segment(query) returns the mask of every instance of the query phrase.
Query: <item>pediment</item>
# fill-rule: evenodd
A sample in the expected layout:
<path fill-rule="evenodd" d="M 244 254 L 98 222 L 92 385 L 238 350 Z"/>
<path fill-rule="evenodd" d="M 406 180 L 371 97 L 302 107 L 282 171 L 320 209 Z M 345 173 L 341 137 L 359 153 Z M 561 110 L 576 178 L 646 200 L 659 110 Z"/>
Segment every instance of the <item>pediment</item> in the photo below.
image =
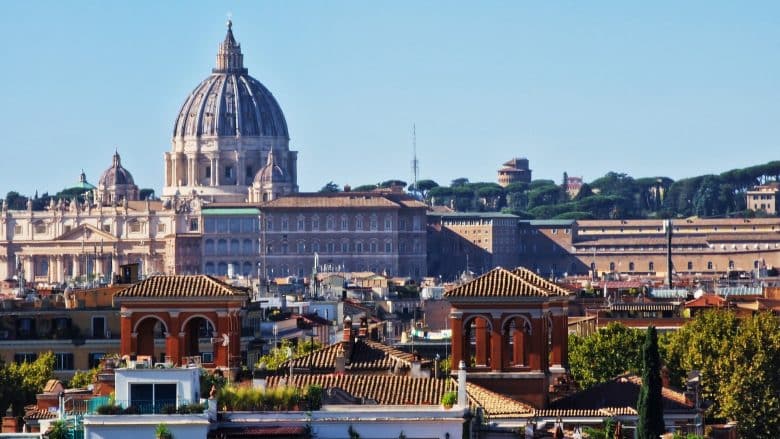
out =
<path fill-rule="evenodd" d="M 58 241 L 82 241 L 88 243 L 113 242 L 117 241 L 116 237 L 115 237 L 109 233 L 102 231 L 93 226 L 84 224 L 64 233 L 55 239 Z"/>

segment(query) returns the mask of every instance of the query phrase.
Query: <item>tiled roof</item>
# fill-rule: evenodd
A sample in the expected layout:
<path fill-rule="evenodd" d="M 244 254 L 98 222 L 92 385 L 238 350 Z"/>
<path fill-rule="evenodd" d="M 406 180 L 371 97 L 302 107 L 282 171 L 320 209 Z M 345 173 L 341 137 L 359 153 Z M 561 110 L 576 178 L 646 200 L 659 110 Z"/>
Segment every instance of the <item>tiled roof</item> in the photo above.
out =
<path fill-rule="evenodd" d="M 628 236 L 622 237 L 606 237 L 595 235 L 579 235 L 573 245 L 577 248 L 599 246 L 627 246 L 625 247 L 637 246 L 641 247 L 648 246 L 666 246 L 668 242 L 666 238 L 658 235 L 650 236 L 646 236 L 627 233 Z M 678 245 L 698 246 L 703 247 L 709 245 L 705 236 L 673 236 L 672 245 Z"/>
<path fill-rule="evenodd" d="M 360 339 L 353 345 L 350 358 L 346 367 L 351 373 L 360 372 L 386 372 L 391 371 L 398 365 L 406 369 L 410 368 L 414 355 L 374 341 Z M 282 371 L 288 371 L 292 360 L 293 368 L 308 369 L 315 373 L 332 373 L 335 369 L 335 358 L 344 352 L 343 343 L 335 343 L 298 358 L 285 362 L 278 369 Z"/>
<path fill-rule="evenodd" d="M 500 267 L 498 267 L 471 281 L 457 287 L 445 293 L 445 297 L 450 299 L 454 298 L 469 297 L 477 298 L 482 297 L 541 297 L 568 296 L 570 292 L 560 287 L 551 287 L 550 283 L 539 276 L 525 269 L 517 269 L 514 273 Z"/>
<path fill-rule="evenodd" d="M 224 437 L 229 439 L 236 438 L 278 437 L 309 437 L 303 436 L 306 430 L 304 426 L 240 426 L 238 427 L 232 426 L 230 427 L 220 427 L 214 430 L 215 437 Z"/>
<path fill-rule="evenodd" d="M 405 207 L 400 203 L 392 200 L 389 196 L 380 193 L 366 192 L 348 192 L 346 193 L 322 194 L 299 194 L 286 196 L 275 199 L 263 205 L 262 209 L 287 208 L 396 208 Z"/>
<path fill-rule="evenodd" d="M 698 307 L 711 307 L 722 306 L 725 304 L 726 300 L 720 296 L 713 294 L 704 294 L 699 297 L 692 300 L 686 302 L 685 306 L 689 308 Z"/>
<path fill-rule="evenodd" d="M 311 384 L 317 384 L 325 388 L 340 388 L 354 397 L 375 400 L 378 404 L 395 405 L 404 405 L 411 404 L 415 405 L 430 404 L 435 405 L 440 403 L 441 397 L 446 391 L 456 391 L 456 385 L 453 380 L 447 379 L 423 378 L 383 374 L 379 375 L 347 374 L 341 375 L 328 374 L 324 375 L 300 374 L 290 377 L 273 376 L 268 378 L 267 385 L 271 387 L 279 386 L 283 378 L 287 385 L 303 388 Z"/>
<path fill-rule="evenodd" d="M 494 392 L 472 383 L 467 382 L 467 393 L 470 405 L 473 408 L 478 407 L 482 408 L 486 415 L 491 418 L 502 418 L 534 414 L 534 408 L 521 402 L 515 400 L 508 397 Z"/>
<path fill-rule="evenodd" d="M 593 409 L 549 409 L 537 410 L 534 412 L 534 416 L 539 417 L 559 417 L 563 418 L 568 417 L 591 417 L 600 418 L 616 416 L 625 416 L 636 415 L 637 411 L 631 407 L 603 407 L 605 408 Z"/>
<path fill-rule="evenodd" d="M 725 242 L 732 243 L 730 242 L 738 243 L 755 241 L 766 242 L 776 242 L 780 240 L 780 232 L 764 232 L 762 233 L 725 233 L 711 234 L 707 235 L 707 240 L 710 242 Z"/>
<path fill-rule="evenodd" d="M 119 298 L 137 297 L 154 298 L 206 297 L 246 297 L 246 294 L 214 278 L 204 275 L 176 275 L 174 276 L 154 276 L 131 286 L 117 293 L 114 297 Z"/>
<path fill-rule="evenodd" d="M 669 303 L 620 303 L 609 306 L 609 311 L 675 311 L 679 309 L 680 305 Z"/>
<path fill-rule="evenodd" d="M 614 379 L 587 389 L 572 394 L 551 403 L 550 409 L 595 411 L 610 408 L 623 408 L 635 410 L 642 381 L 640 377 L 630 374 L 625 374 Z M 662 390 L 663 406 L 665 410 L 694 410 L 693 404 L 686 403 L 685 396 L 681 393 L 665 386 Z"/>
<path fill-rule="evenodd" d="M 48 410 L 42 409 L 37 409 L 36 409 L 26 412 L 24 416 L 24 420 L 38 420 L 53 419 L 58 417 L 58 414 L 56 412 L 52 412 Z"/>

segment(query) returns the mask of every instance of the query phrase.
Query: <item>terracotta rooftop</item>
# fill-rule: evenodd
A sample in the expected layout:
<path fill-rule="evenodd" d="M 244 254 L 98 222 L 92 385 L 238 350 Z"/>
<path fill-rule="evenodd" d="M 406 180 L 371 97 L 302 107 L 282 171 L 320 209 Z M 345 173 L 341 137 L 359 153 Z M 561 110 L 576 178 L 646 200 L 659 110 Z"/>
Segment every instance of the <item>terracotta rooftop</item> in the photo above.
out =
<path fill-rule="evenodd" d="M 708 307 L 717 307 L 726 305 L 726 300 L 720 296 L 715 294 L 704 294 L 699 297 L 684 303 L 687 308 Z"/>
<path fill-rule="evenodd" d="M 129 287 L 115 294 L 114 298 L 133 298 L 137 297 L 150 298 L 215 297 L 234 297 L 238 298 L 247 297 L 245 293 L 222 282 L 212 277 L 204 275 L 177 275 L 173 276 L 153 276 Z"/>
<path fill-rule="evenodd" d="M 508 397 L 494 392 L 472 383 L 467 382 L 467 394 L 469 398 L 469 403 L 472 408 L 478 407 L 482 408 L 486 415 L 491 418 L 504 418 L 528 415 L 534 414 L 534 408 L 521 402 L 515 400 Z"/>
<path fill-rule="evenodd" d="M 386 374 L 376 375 L 347 374 L 341 375 L 327 374 L 323 375 L 311 374 L 299 374 L 292 377 L 273 376 L 268 378 L 267 385 L 272 388 L 281 385 L 282 379 L 288 385 L 303 388 L 311 384 L 317 384 L 325 388 L 340 388 L 354 397 L 367 399 L 375 401 L 379 404 L 394 405 L 404 405 L 408 404 L 419 405 L 435 405 L 440 403 L 441 397 L 446 391 L 456 391 L 455 382 L 449 379 L 419 378 Z"/>
<path fill-rule="evenodd" d="M 569 296 L 570 292 L 558 286 L 554 286 L 549 282 L 528 270 L 520 268 L 514 272 L 498 267 L 471 281 L 447 291 L 444 296 L 449 299 L 457 298 L 502 297 L 544 297 Z"/>
<path fill-rule="evenodd" d="M 414 358 L 413 354 L 398 350 L 384 344 L 368 340 L 360 339 L 353 344 L 350 357 L 347 362 L 346 367 L 349 373 L 362 372 L 380 373 L 392 371 L 397 365 L 405 369 L 409 369 Z M 280 372 L 289 370 L 291 361 L 294 368 L 308 369 L 313 373 L 332 373 L 335 369 L 335 360 L 337 356 L 344 353 L 344 345 L 340 343 L 335 343 L 298 358 L 284 362 L 279 368 Z"/>
<path fill-rule="evenodd" d="M 390 209 L 407 208 L 426 208 L 426 205 L 407 195 L 390 193 L 374 192 L 340 192 L 338 193 L 302 193 L 281 197 L 266 203 L 261 207 L 265 209 L 284 208 L 386 208 Z"/>

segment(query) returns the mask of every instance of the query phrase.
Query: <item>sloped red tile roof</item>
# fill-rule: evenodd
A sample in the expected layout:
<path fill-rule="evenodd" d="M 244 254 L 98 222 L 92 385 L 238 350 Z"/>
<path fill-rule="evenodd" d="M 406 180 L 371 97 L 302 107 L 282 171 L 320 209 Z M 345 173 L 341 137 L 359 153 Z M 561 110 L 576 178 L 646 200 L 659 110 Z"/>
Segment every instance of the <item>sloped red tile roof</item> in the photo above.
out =
<path fill-rule="evenodd" d="M 475 384 L 467 382 L 467 393 L 470 405 L 473 408 L 478 407 L 482 408 L 486 415 L 491 418 L 503 418 L 521 416 L 526 416 L 534 414 L 534 408 L 521 402 L 489 390 Z"/>
<path fill-rule="evenodd" d="M 485 274 L 471 281 L 447 291 L 444 296 L 450 299 L 454 298 L 469 297 L 475 298 L 486 297 L 544 297 L 567 296 L 572 293 L 559 286 L 551 286 L 551 283 L 526 269 L 517 269 L 514 273 L 498 266 Z"/>
<path fill-rule="evenodd" d="M 725 305 L 726 301 L 727 300 L 716 294 L 703 294 L 703 295 L 695 299 L 685 302 L 685 307 L 689 308 L 702 307 L 714 307 L 721 306 Z"/>
<path fill-rule="evenodd" d="M 340 388 L 354 397 L 375 400 L 378 404 L 389 405 L 417 405 L 428 404 L 435 405 L 440 403 L 441 397 L 446 391 L 457 391 L 455 383 L 449 379 L 421 378 L 386 374 L 365 375 L 348 373 L 343 375 L 326 374 L 322 375 L 303 374 L 295 375 L 291 378 L 277 376 L 269 377 L 267 383 L 268 387 L 277 387 L 284 378 L 286 385 L 304 388 L 312 384 L 317 384 L 325 388 Z"/>
<path fill-rule="evenodd" d="M 246 293 L 228 285 L 212 277 L 204 275 L 163 275 L 159 276 L 153 276 L 129 287 L 115 294 L 115 298 L 143 297 L 148 298 L 170 298 L 193 297 L 246 297 Z"/>
<path fill-rule="evenodd" d="M 398 365 L 406 369 L 410 368 L 414 355 L 374 341 L 360 339 L 353 344 L 351 355 L 347 367 L 350 373 L 363 372 L 386 372 L 391 371 Z M 294 368 L 308 369 L 315 373 L 332 373 L 335 369 L 335 360 L 337 356 L 344 353 L 343 343 L 335 343 L 298 358 L 284 362 L 279 368 L 280 372 L 289 370 L 291 361 Z"/>

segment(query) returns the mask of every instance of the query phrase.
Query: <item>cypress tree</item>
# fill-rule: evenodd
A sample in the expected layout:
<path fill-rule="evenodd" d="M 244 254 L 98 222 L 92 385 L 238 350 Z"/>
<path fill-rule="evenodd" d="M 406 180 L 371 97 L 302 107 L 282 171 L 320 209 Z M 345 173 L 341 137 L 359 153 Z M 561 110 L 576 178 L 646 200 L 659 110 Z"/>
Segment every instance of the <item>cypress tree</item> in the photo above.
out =
<path fill-rule="evenodd" d="M 647 331 L 642 351 L 643 368 L 642 373 L 642 383 L 637 404 L 639 417 L 637 429 L 638 439 L 656 439 L 664 433 L 663 404 L 662 397 L 661 364 L 658 346 L 656 327 L 650 326 Z"/>

